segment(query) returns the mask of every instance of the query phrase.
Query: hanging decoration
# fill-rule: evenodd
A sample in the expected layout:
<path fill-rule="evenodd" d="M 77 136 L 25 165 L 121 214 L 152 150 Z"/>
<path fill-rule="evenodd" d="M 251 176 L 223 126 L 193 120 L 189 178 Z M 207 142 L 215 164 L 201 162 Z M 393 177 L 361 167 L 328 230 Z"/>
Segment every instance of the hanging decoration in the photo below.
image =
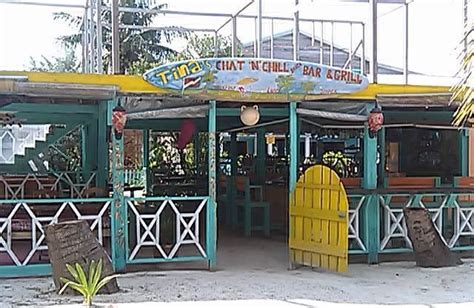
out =
<path fill-rule="evenodd" d="M 180 130 L 180 134 L 177 143 L 177 147 L 179 150 L 183 150 L 191 141 L 194 134 L 196 130 L 196 126 L 194 121 L 190 119 L 185 119 L 182 123 Z"/>
<path fill-rule="evenodd" d="M 117 106 L 112 110 L 113 112 L 112 123 L 114 130 L 115 138 L 120 140 L 122 138 L 123 132 L 124 131 L 127 120 L 126 110 L 121 106 Z"/>
<path fill-rule="evenodd" d="M 259 110 L 257 104 L 252 107 L 246 108 L 248 107 L 244 105 L 242 106 L 241 107 L 241 111 L 240 118 L 243 124 L 250 126 L 257 124 L 260 118 Z"/>
<path fill-rule="evenodd" d="M 381 129 L 384 121 L 384 117 L 381 109 L 377 104 L 370 112 L 368 117 L 368 121 L 369 133 L 370 137 L 373 138 L 377 132 Z"/>

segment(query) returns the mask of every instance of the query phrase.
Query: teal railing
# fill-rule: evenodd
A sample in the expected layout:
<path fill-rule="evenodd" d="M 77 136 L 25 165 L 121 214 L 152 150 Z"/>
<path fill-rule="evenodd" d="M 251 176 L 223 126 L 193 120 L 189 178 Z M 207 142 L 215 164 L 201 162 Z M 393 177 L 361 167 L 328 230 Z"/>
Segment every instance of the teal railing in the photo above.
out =
<path fill-rule="evenodd" d="M 0 277 L 19 277 L 24 276 L 47 275 L 51 273 L 51 267 L 49 262 L 45 237 L 45 225 L 71 220 L 85 220 L 89 222 L 91 230 L 97 237 L 98 241 L 110 252 L 111 243 L 110 214 L 112 199 L 108 198 L 89 198 L 85 199 L 40 199 L 0 200 Z"/>
<path fill-rule="evenodd" d="M 428 209 L 435 227 L 448 247 L 453 251 L 466 250 L 474 250 L 474 191 L 458 189 L 447 189 L 443 191 L 437 188 L 430 191 L 420 191 L 416 192 L 402 191 L 397 192 L 385 190 L 375 191 L 348 191 L 348 195 L 350 207 L 349 214 L 349 253 L 354 254 L 360 254 L 373 253 L 377 254 L 392 253 L 412 252 L 412 245 L 409 238 L 403 213 L 403 209 L 409 207 L 420 207 Z M 375 219 L 378 232 L 368 232 L 369 219 Z M 369 202 L 376 202 L 375 214 L 368 210 Z M 376 247 L 368 247 L 368 242 L 377 243 Z"/>
<path fill-rule="evenodd" d="M 202 260 L 210 262 L 215 262 L 216 248 L 215 238 L 216 232 L 216 208 L 214 202 L 207 196 L 201 197 L 162 197 L 126 198 L 129 225 L 126 231 L 126 252 L 128 264 L 171 262 L 194 261 Z"/>

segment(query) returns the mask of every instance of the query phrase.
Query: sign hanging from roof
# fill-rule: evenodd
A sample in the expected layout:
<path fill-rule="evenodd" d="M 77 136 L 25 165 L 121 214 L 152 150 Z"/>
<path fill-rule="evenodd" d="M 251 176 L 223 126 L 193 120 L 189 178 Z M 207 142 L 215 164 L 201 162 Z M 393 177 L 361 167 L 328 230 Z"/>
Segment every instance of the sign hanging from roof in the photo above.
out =
<path fill-rule="evenodd" d="M 358 73 L 346 70 L 308 62 L 268 59 L 236 58 L 210 58 L 206 59 L 189 60 L 163 65 L 144 73 L 145 80 L 157 87 L 184 95 L 210 99 L 227 100 L 238 100 L 242 101 L 249 100 L 301 100 L 312 99 L 316 96 L 336 96 L 340 94 L 349 94 L 363 90 L 369 85 L 366 77 Z"/>

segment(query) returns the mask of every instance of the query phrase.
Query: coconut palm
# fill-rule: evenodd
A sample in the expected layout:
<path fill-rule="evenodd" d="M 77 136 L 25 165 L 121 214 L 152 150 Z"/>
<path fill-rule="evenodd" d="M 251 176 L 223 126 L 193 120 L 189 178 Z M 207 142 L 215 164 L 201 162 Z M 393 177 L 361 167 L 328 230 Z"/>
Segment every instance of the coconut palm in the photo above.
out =
<path fill-rule="evenodd" d="M 454 115 L 453 124 L 457 126 L 463 125 L 470 119 L 471 119 L 474 113 L 474 26 L 473 21 L 468 21 L 465 25 L 464 37 L 461 44 L 462 48 L 461 55 L 461 64 L 457 75 L 460 77 L 459 82 L 451 89 L 453 93 L 451 100 L 451 102 L 459 102 L 459 106 Z M 467 6 L 467 1 L 465 5 Z"/>

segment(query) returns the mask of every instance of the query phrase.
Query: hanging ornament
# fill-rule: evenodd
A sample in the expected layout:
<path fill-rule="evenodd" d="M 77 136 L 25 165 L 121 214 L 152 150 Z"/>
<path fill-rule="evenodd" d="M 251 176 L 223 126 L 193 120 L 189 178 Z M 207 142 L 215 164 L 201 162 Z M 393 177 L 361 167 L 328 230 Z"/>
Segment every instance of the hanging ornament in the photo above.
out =
<path fill-rule="evenodd" d="M 115 138 L 120 140 L 122 138 L 123 132 L 124 131 L 127 120 L 126 110 L 122 107 L 121 106 L 117 106 L 112 110 L 113 112 L 112 123 L 114 130 Z"/>
<path fill-rule="evenodd" d="M 194 134 L 196 130 L 196 126 L 193 120 L 189 119 L 187 119 L 183 121 L 180 129 L 180 133 L 177 144 L 177 148 L 182 151 L 191 141 Z"/>
<path fill-rule="evenodd" d="M 368 120 L 369 134 L 371 138 L 373 138 L 377 132 L 381 129 L 384 121 L 384 117 L 382 111 L 377 104 L 370 112 L 368 116 Z"/>
<path fill-rule="evenodd" d="M 248 107 L 244 105 L 242 106 L 241 107 L 241 111 L 240 118 L 243 124 L 250 126 L 257 124 L 260 118 L 259 110 L 257 105 L 252 106 L 254 107 L 246 108 Z"/>

